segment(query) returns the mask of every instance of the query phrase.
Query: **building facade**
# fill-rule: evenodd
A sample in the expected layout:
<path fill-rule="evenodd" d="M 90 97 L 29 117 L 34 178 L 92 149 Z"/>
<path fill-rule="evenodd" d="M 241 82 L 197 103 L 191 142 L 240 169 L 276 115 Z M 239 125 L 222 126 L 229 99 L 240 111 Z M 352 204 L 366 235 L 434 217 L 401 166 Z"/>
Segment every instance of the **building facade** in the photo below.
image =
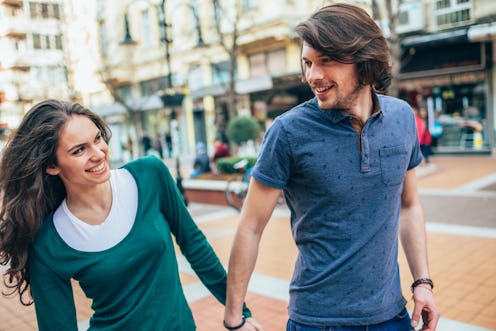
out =
<path fill-rule="evenodd" d="M 166 139 L 172 142 L 174 155 L 193 154 L 196 142 L 204 142 L 210 147 L 216 138 L 225 138 L 224 131 L 229 119 L 237 115 L 254 115 L 265 129 L 275 117 L 299 103 L 312 97 L 311 90 L 301 81 L 300 64 L 300 46 L 294 31 L 294 26 L 320 7 L 337 1 L 255 0 L 85 0 L 0 0 L 0 121 L 15 128 L 25 110 L 36 101 L 50 97 L 78 100 L 104 117 L 110 125 L 114 133 L 111 145 L 113 160 L 120 161 L 130 157 L 124 147 L 129 139 L 134 142 L 133 156 L 143 154 L 139 141 L 146 135 L 160 140 L 165 153 Z M 434 136 L 434 152 L 490 153 L 495 147 L 496 107 L 493 96 L 496 92 L 495 73 L 496 6 L 492 0 L 403 0 L 398 8 L 396 26 L 402 51 L 401 68 L 398 77 L 399 96 L 415 106 L 425 106 L 429 114 L 429 125 Z M 353 0 L 371 13 L 375 3 L 384 7 L 384 0 Z"/>
<path fill-rule="evenodd" d="M 398 25 L 398 31 L 402 32 L 401 44 L 403 52 L 401 71 L 399 76 L 400 96 L 414 105 L 423 106 L 427 109 L 429 124 L 433 138 L 433 151 L 440 153 L 491 153 L 495 145 L 495 120 L 496 107 L 493 97 L 496 93 L 494 63 L 496 59 L 494 44 L 496 37 L 496 4 L 490 0 L 434 0 L 432 1 L 405 1 L 402 8 L 404 14 Z"/>
<path fill-rule="evenodd" d="M 65 22 L 63 18 L 63 0 L 32 0 L 28 1 L 14 0 L 2 0 L 0 4 L 0 120 L 2 128 L 16 128 L 25 112 L 35 103 L 48 98 L 72 99 L 76 97 L 74 90 L 69 83 L 68 74 L 69 76 L 65 30 Z"/>

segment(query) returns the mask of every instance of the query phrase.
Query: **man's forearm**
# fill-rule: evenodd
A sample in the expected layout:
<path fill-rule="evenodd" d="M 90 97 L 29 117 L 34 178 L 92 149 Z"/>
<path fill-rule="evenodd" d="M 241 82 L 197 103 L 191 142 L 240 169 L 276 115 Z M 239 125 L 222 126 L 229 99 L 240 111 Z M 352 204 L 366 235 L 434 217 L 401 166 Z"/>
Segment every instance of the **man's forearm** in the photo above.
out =
<path fill-rule="evenodd" d="M 227 292 L 225 312 L 225 321 L 230 325 L 236 325 L 241 321 L 243 304 L 247 291 L 248 284 L 254 269 L 258 253 L 258 249 L 260 236 L 240 226 L 236 234 L 229 261 L 227 281 Z"/>
<path fill-rule="evenodd" d="M 427 244 L 425 228 L 425 223 L 422 208 L 420 205 L 415 205 L 408 208 L 402 209 L 402 214 L 400 220 L 400 237 L 403 249 L 408 262 L 411 273 L 414 280 L 416 279 L 429 277 L 427 253 Z"/>

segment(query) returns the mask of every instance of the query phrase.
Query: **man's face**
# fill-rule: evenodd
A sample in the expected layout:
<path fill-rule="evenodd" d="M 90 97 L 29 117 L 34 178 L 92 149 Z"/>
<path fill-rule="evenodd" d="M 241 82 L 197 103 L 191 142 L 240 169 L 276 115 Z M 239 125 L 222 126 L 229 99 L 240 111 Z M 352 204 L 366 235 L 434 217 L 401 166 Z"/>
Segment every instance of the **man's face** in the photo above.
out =
<path fill-rule="evenodd" d="M 314 49 L 304 41 L 302 49 L 302 61 L 306 79 L 318 100 L 318 104 L 321 109 L 333 109 L 348 110 L 356 103 L 357 97 L 360 91 L 363 87 L 357 83 L 356 64 L 346 64 L 338 62 L 326 55 Z"/>

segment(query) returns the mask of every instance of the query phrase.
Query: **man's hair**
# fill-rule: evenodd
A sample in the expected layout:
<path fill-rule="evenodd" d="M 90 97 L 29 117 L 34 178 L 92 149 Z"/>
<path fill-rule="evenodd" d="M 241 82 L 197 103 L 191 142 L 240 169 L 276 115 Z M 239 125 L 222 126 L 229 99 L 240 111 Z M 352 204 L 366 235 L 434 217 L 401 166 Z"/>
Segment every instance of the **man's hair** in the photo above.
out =
<path fill-rule="evenodd" d="M 358 84 L 363 85 L 371 85 L 378 91 L 383 91 L 389 86 L 391 79 L 391 69 L 389 48 L 382 32 L 367 12 L 361 8 L 354 5 L 343 3 L 339 3 L 323 7 L 312 15 L 309 19 L 297 25 L 295 31 L 300 39 L 301 43 L 305 42 L 314 49 L 341 63 L 356 64 Z M 306 69 L 302 65 L 302 73 Z"/>

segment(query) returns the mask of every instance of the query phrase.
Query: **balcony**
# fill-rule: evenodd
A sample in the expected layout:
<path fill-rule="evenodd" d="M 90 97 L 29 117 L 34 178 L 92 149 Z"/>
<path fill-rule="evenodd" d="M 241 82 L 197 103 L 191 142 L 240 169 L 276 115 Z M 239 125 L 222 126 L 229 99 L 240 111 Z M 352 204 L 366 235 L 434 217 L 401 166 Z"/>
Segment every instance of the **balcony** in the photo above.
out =
<path fill-rule="evenodd" d="M 30 66 L 30 61 L 29 57 L 22 54 L 14 53 L 11 54 L 11 55 L 6 58 L 2 60 L 2 70 L 26 71 L 29 70 Z"/>
<path fill-rule="evenodd" d="M 29 31 L 29 24 L 27 20 L 23 17 L 18 16 L 16 17 L 12 17 L 5 19 L 3 23 L 0 27 L 0 36 L 4 36 L 9 38 L 18 39 L 24 39 Z"/>
<path fill-rule="evenodd" d="M 21 8 L 23 3 L 23 1 L 21 0 L 0 0 L 0 5 L 9 6 L 17 8 Z"/>

